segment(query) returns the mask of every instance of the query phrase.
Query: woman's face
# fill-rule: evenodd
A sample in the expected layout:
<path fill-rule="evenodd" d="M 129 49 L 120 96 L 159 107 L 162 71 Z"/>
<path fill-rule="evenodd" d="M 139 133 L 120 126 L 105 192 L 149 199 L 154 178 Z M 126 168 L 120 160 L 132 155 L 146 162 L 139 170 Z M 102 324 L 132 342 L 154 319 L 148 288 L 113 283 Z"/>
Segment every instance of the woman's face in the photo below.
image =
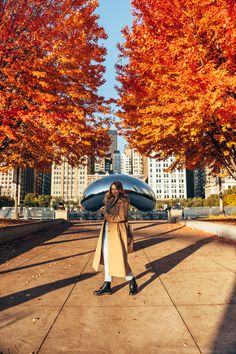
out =
<path fill-rule="evenodd" d="M 115 197 L 118 196 L 119 192 L 119 191 L 115 185 L 112 185 L 111 187 L 111 191 L 114 197 L 115 195 Z"/>

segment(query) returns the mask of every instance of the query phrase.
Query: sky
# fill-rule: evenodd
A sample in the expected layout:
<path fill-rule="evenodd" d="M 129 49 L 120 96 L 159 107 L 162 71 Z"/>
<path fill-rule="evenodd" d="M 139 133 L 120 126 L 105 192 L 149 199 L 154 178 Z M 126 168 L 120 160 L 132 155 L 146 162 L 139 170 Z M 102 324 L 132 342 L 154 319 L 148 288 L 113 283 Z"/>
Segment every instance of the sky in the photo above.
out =
<path fill-rule="evenodd" d="M 100 15 L 99 23 L 105 30 L 108 36 L 108 38 L 104 43 L 107 49 L 107 54 L 105 64 L 106 68 L 106 72 L 104 76 L 106 83 L 100 88 L 99 93 L 106 98 L 117 97 L 117 93 L 114 87 L 117 83 L 115 76 L 116 76 L 115 69 L 115 65 L 118 60 L 118 56 L 119 52 L 116 46 L 118 42 L 122 42 L 123 38 L 121 33 L 121 29 L 127 25 L 131 27 L 132 20 L 130 0 L 99 0 L 100 5 L 96 12 Z M 122 153 L 126 142 L 123 138 L 118 136 L 118 148 Z"/>

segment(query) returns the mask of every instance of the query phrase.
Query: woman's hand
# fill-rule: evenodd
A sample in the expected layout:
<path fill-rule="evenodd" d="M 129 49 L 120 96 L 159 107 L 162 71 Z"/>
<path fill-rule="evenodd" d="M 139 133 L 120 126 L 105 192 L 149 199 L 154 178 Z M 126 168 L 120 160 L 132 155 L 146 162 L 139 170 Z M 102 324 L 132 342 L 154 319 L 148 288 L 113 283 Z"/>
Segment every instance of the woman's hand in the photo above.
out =
<path fill-rule="evenodd" d="M 101 214 L 104 214 L 105 208 L 105 206 L 104 206 L 99 209 L 99 210 Z"/>

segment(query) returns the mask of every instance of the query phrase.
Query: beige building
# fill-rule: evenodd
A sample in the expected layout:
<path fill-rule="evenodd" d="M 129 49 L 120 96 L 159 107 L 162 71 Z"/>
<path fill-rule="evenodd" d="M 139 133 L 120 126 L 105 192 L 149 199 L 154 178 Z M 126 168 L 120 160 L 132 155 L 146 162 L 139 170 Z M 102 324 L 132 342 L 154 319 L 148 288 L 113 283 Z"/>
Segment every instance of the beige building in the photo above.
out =
<path fill-rule="evenodd" d="M 126 145 L 124 149 L 124 151 L 121 155 L 121 173 L 126 174 L 132 174 L 132 149 L 131 149 Z"/>
<path fill-rule="evenodd" d="M 15 198 L 16 185 L 14 181 L 15 181 L 15 170 L 13 169 L 8 170 L 10 171 L 4 172 L 0 172 L 0 195 L 9 196 L 7 197 Z"/>
<path fill-rule="evenodd" d="M 132 174 L 131 159 L 132 158 L 128 156 L 124 153 L 121 153 L 121 173 L 126 174 Z"/>
<path fill-rule="evenodd" d="M 128 174 L 130 174 L 139 178 L 143 179 L 144 177 L 144 158 L 137 152 L 133 149 L 132 149 L 127 145 L 126 144 L 124 151 L 125 152 L 121 154 L 121 173 Z"/>
<path fill-rule="evenodd" d="M 100 174 L 95 173 L 97 174 L 88 175 L 87 178 L 87 185 L 86 187 L 97 180 L 101 179 L 102 178 L 107 175 L 110 175 L 107 173 L 102 175 Z"/>
<path fill-rule="evenodd" d="M 212 175 L 209 169 L 206 169 L 206 175 L 205 194 L 205 198 L 207 198 L 211 195 L 215 194 L 219 194 L 219 178 L 215 176 Z M 236 181 L 230 176 L 224 176 L 226 177 L 222 177 L 222 192 L 231 188 L 234 186 L 236 186 Z"/>
<path fill-rule="evenodd" d="M 30 168 L 18 168 L 18 203 L 19 205 L 20 201 L 24 200 L 25 195 L 29 193 L 34 193 L 34 176 L 35 178 L 34 170 Z M 8 196 L 9 197 L 15 199 L 16 197 L 16 191 L 17 173 L 17 169 L 15 168 L 16 169 L 11 168 L 6 172 L 0 172 L 0 195 Z"/>
<path fill-rule="evenodd" d="M 104 157 L 102 158 L 101 158 L 94 162 L 94 173 L 102 173 L 100 172 L 104 173 L 105 171 L 105 157 Z"/>
<path fill-rule="evenodd" d="M 61 197 L 65 201 L 81 201 L 84 189 L 88 186 L 88 174 L 90 174 L 90 165 L 83 166 L 73 167 L 65 160 L 61 165 L 57 165 L 53 164 L 52 168 L 51 185 L 51 195 L 54 197 Z"/>
<path fill-rule="evenodd" d="M 133 149 L 132 150 L 132 174 L 136 176 L 143 176 L 144 174 L 144 160 L 143 156 L 142 156 Z"/>

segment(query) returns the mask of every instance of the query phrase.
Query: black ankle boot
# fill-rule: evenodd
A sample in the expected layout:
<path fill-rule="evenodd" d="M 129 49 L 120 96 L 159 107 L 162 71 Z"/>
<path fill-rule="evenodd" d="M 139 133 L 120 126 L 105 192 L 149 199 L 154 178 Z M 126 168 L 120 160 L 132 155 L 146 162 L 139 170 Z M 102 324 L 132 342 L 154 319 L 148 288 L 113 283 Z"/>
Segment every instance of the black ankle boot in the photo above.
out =
<path fill-rule="evenodd" d="M 94 291 L 94 294 L 97 295 L 111 294 L 111 282 L 105 281 L 103 285 L 101 286 L 99 290 Z"/>
<path fill-rule="evenodd" d="M 138 284 L 137 284 L 134 276 L 129 282 L 129 286 L 130 292 L 129 290 L 129 295 L 133 295 L 137 293 L 138 291 Z"/>

